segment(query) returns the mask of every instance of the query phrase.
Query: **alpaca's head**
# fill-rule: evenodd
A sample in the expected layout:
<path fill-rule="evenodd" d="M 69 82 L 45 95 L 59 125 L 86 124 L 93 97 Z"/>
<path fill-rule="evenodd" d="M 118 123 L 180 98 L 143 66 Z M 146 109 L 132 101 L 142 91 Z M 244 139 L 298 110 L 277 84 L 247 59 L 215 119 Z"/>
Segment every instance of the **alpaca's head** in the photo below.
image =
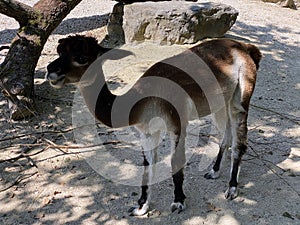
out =
<path fill-rule="evenodd" d="M 98 45 L 97 40 L 94 38 L 77 35 L 75 36 L 71 36 L 59 40 L 59 44 L 57 48 L 57 53 L 59 54 L 59 58 L 56 59 L 47 66 L 47 70 L 46 79 L 50 82 L 51 86 L 56 88 L 60 88 L 69 83 L 75 83 L 79 82 L 82 76 L 87 69 L 96 59 L 100 55 L 104 53 L 108 50 Z"/>

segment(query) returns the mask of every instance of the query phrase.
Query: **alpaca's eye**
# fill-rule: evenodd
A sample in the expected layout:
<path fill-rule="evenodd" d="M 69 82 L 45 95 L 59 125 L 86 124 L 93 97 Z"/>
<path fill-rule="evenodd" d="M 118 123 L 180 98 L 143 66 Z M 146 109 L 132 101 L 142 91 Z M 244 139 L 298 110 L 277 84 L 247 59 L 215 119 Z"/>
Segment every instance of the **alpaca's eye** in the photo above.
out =
<path fill-rule="evenodd" d="M 90 59 L 86 56 L 82 55 L 77 55 L 79 56 L 75 56 L 73 60 L 80 64 L 84 64 L 88 63 L 88 59 Z"/>

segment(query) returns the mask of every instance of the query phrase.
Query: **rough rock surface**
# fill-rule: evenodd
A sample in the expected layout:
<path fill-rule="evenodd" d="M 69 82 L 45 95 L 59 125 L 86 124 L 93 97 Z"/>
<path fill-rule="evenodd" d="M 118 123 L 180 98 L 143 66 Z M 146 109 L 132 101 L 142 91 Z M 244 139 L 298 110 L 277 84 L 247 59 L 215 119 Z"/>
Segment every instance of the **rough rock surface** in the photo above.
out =
<path fill-rule="evenodd" d="M 283 7 L 291 8 L 292 9 L 296 9 L 298 8 L 300 4 L 300 0 L 263 0 L 261 1 L 266 2 L 275 3 Z"/>
<path fill-rule="evenodd" d="M 147 40 L 153 41 L 160 44 L 187 44 L 194 43 L 206 37 L 219 37 L 224 35 L 236 21 L 238 14 L 237 10 L 230 6 L 220 4 L 193 2 L 174 1 L 170 2 L 155 2 L 135 3 L 128 5 L 116 4 L 110 17 L 108 28 L 108 35 L 106 39 L 109 43 L 118 44 L 137 42 Z"/>

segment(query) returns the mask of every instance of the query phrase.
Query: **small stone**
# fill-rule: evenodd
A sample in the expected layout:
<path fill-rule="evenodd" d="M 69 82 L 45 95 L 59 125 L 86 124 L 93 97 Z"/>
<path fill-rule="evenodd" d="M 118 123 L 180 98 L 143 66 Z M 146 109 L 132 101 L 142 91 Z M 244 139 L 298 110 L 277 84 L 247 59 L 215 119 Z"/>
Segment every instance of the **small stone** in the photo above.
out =
<path fill-rule="evenodd" d="M 87 178 L 85 176 L 81 176 L 76 179 L 81 180 L 83 180 Z"/>
<path fill-rule="evenodd" d="M 285 212 L 281 215 L 288 218 L 294 220 L 294 219 L 290 213 L 286 212 Z"/>
<path fill-rule="evenodd" d="M 161 212 L 159 210 L 155 209 L 153 210 L 152 210 L 147 213 L 147 217 L 156 217 L 161 215 Z"/>

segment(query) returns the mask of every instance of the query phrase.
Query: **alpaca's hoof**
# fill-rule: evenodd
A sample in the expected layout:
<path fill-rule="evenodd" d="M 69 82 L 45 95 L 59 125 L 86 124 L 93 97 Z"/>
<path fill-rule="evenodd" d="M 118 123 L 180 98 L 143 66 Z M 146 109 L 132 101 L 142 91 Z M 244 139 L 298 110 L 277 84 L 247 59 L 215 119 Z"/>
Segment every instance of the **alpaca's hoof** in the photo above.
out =
<path fill-rule="evenodd" d="M 219 177 L 220 173 L 219 171 L 214 171 L 212 168 L 211 170 L 203 176 L 207 179 L 217 179 Z"/>
<path fill-rule="evenodd" d="M 174 212 L 177 210 L 178 212 L 179 213 L 183 211 L 186 207 L 184 203 L 176 202 L 175 202 L 171 204 L 171 211 Z"/>
<path fill-rule="evenodd" d="M 140 216 L 144 215 L 148 212 L 149 206 L 147 202 L 141 207 L 139 206 L 131 207 L 128 211 L 130 216 Z"/>
<path fill-rule="evenodd" d="M 235 199 L 238 195 L 238 188 L 236 187 L 230 187 L 226 190 L 225 194 L 225 198 L 231 200 Z"/>

